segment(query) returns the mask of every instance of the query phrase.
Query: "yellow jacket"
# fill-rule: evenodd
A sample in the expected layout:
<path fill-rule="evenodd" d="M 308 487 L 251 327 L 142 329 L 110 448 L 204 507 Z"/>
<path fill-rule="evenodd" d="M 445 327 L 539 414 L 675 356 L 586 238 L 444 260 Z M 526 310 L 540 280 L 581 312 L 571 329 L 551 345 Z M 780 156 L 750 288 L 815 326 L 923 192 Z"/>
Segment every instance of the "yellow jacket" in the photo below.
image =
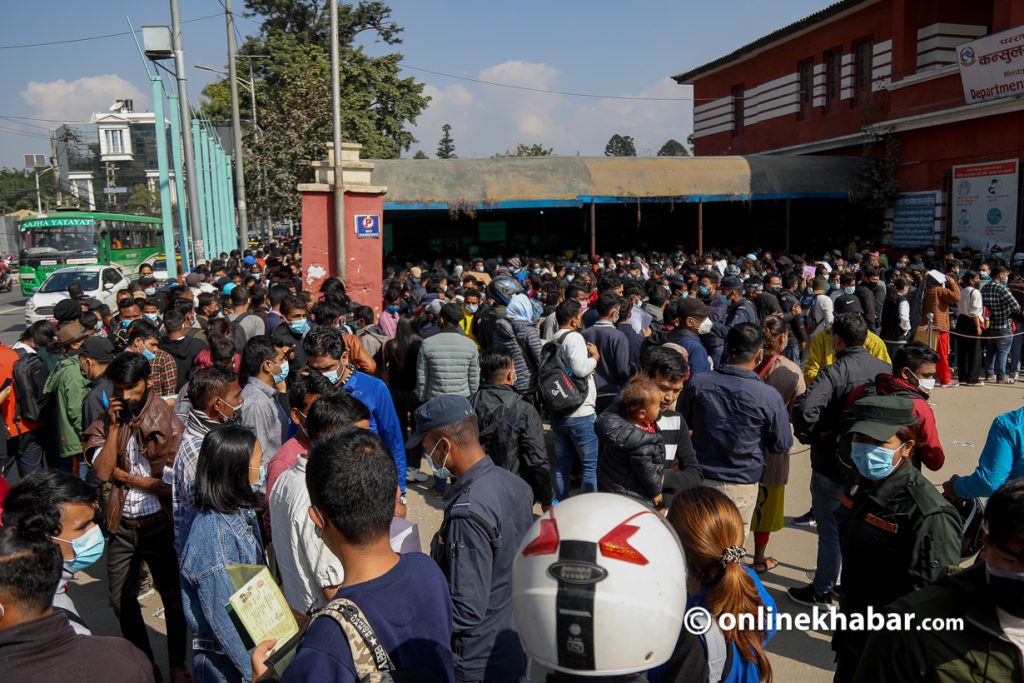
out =
<path fill-rule="evenodd" d="M 822 368 L 832 364 L 835 360 L 835 353 L 832 343 L 832 333 L 831 328 L 825 328 L 813 334 L 809 346 L 809 350 L 807 358 L 803 365 L 805 380 L 808 386 L 812 383 L 816 376 Z M 873 332 L 868 331 L 864 346 L 870 354 L 887 363 L 892 363 L 884 342 Z"/>
<path fill-rule="evenodd" d="M 478 349 L 481 347 L 472 330 L 472 325 L 475 315 L 476 314 L 469 314 L 464 309 L 462 310 L 464 318 L 459 324 L 460 328 L 462 329 L 466 336 L 477 344 Z"/>

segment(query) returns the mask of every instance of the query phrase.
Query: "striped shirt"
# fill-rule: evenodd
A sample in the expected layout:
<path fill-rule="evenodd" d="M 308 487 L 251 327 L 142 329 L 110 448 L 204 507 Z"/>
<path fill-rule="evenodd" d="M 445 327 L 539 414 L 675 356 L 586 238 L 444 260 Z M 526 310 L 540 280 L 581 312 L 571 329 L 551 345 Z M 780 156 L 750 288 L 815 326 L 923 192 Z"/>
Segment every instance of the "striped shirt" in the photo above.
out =
<path fill-rule="evenodd" d="M 121 516 L 126 519 L 134 519 L 144 517 L 161 511 L 161 506 L 157 497 L 149 492 L 128 485 Z M 136 437 L 131 435 L 126 447 L 126 457 L 129 475 L 141 477 L 152 477 L 150 464 L 143 456 Z"/>

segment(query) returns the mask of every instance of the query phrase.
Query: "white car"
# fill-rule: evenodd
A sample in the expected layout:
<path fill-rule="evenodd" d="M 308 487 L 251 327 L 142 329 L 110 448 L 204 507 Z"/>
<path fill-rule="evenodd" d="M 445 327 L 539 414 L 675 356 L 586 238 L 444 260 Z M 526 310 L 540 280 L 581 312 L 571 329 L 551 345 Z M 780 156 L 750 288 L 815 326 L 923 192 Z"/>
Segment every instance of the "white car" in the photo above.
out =
<path fill-rule="evenodd" d="M 128 286 L 129 282 L 117 267 L 98 265 L 86 265 L 61 268 L 51 273 L 35 293 L 26 303 L 26 326 L 41 320 L 53 319 L 54 308 L 59 301 L 69 299 L 68 286 L 74 283 L 80 284 L 85 295 L 96 299 L 109 306 L 112 310 L 116 310 L 116 293 Z"/>

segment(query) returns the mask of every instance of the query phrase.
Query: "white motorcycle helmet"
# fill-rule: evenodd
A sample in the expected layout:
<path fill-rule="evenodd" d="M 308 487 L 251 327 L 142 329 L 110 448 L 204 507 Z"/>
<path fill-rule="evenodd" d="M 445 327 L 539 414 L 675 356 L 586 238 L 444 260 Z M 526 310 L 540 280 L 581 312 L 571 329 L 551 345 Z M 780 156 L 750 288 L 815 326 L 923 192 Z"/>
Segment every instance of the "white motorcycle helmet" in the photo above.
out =
<path fill-rule="evenodd" d="M 534 661 L 552 670 L 579 676 L 618 676 L 647 670 L 667 662 L 678 640 L 686 603 L 686 570 L 682 547 L 674 531 L 657 511 L 627 496 L 607 493 L 576 495 L 552 508 L 533 524 L 513 563 L 513 612 L 524 650 Z"/>

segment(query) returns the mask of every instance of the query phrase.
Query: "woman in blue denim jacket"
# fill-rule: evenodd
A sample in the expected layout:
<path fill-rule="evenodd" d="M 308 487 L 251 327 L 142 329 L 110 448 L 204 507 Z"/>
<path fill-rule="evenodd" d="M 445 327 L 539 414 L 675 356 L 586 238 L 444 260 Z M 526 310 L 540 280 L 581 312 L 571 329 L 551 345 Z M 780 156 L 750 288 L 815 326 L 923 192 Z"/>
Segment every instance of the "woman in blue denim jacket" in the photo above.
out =
<path fill-rule="evenodd" d="M 197 462 L 195 500 L 198 513 L 192 524 L 180 562 L 182 597 L 185 614 L 193 635 L 193 676 L 196 683 L 251 681 L 250 653 L 244 645 L 224 607 L 235 590 L 226 571 L 227 566 L 241 564 L 267 564 L 254 510 L 258 502 L 255 490 L 262 485 L 265 471 L 261 465 L 262 451 L 253 433 L 237 426 L 225 426 L 210 431 L 204 439 Z"/>

